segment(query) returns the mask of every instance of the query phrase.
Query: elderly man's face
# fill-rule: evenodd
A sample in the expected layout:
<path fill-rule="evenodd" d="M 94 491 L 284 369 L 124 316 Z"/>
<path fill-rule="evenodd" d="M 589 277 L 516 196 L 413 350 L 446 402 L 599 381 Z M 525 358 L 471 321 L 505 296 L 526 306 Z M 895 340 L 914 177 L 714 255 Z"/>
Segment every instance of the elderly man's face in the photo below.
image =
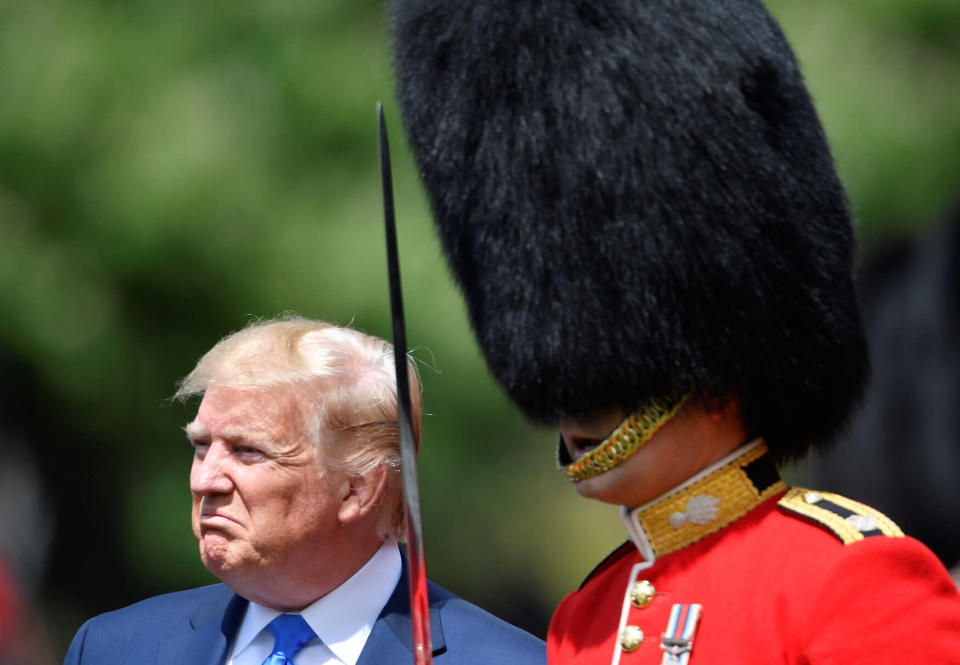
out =
<path fill-rule="evenodd" d="M 189 481 L 193 498 L 192 525 L 205 566 L 240 593 L 252 599 L 279 580 L 289 584 L 322 565 L 324 545 L 336 536 L 339 524 L 337 514 L 343 486 L 341 474 L 328 469 L 320 449 L 307 437 L 302 410 L 293 386 L 248 390 L 214 386 L 206 392 L 194 421 L 187 426 L 187 432 L 196 449 Z"/>

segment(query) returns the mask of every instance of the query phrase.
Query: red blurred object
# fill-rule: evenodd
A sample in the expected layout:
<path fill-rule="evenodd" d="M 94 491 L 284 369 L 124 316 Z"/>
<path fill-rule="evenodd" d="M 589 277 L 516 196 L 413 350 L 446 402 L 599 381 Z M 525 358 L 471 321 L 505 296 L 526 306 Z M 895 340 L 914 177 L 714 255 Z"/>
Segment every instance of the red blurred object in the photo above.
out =
<path fill-rule="evenodd" d="M 21 603 L 19 595 L 3 561 L 0 558 L 0 659 L 12 652 L 14 644 L 20 632 Z"/>

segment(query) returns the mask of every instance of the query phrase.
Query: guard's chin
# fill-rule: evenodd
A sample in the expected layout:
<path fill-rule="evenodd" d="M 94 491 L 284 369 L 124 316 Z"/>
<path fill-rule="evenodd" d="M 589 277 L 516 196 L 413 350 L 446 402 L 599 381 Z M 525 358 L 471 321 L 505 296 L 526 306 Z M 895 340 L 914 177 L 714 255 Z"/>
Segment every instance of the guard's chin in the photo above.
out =
<path fill-rule="evenodd" d="M 583 497 L 615 505 L 621 505 L 622 501 L 621 492 L 618 491 L 619 468 L 615 467 L 605 472 L 579 481 L 574 484 L 578 493 Z"/>
<path fill-rule="evenodd" d="M 592 499 L 603 500 L 599 495 L 599 488 L 597 487 L 600 483 L 601 478 L 598 475 L 593 477 L 575 482 L 574 485 L 577 491 L 582 497 Z"/>

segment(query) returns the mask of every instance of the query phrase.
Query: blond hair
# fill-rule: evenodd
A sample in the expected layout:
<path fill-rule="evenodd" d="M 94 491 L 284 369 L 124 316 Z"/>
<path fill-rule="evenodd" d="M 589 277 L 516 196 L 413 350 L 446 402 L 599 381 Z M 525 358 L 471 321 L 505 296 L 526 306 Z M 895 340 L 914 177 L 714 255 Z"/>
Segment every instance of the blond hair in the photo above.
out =
<path fill-rule="evenodd" d="M 386 341 L 353 329 L 295 316 L 288 316 L 280 319 L 256 322 L 224 338 L 202 357 L 193 371 L 182 380 L 174 397 L 181 400 L 205 393 L 212 385 L 256 389 L 291 385 L 303 387 L 302 397 L 308 422 L 304 423 L 307 435 L 329 456 L 331 465 L 355 477 L 362 477 L 382 464 L 387 470 L 387 487 L 382 500 L 378 530 L 381 536 L 404 540 L 405 525 L 401 483 L 396 381 L 393 347 Z M 408 356 L 407 361 L 410 387 L 411 424 L 417 449 L 420 443 L 420 385 L 416 364 Z"/>

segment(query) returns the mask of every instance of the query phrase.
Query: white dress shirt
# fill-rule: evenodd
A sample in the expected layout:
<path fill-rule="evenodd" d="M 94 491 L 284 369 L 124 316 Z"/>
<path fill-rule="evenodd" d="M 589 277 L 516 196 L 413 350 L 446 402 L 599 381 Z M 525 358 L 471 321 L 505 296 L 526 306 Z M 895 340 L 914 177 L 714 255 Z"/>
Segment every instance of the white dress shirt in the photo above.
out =
<path fill-rule="evenodd" d="M 355 665 L 377 618 L 392 594 L 400 578 L 401 560 L 397 543 L 391 540 L 384 543 L 363 567 L 341 585 L 299 612 L 317 635 L 298 652 L 294 658 L 296 665 Z M 282 612 L 250 602 L 233 643 L 226 665 L 261 665 L 272 651 L 274 640 L 266 625 Z"/>

